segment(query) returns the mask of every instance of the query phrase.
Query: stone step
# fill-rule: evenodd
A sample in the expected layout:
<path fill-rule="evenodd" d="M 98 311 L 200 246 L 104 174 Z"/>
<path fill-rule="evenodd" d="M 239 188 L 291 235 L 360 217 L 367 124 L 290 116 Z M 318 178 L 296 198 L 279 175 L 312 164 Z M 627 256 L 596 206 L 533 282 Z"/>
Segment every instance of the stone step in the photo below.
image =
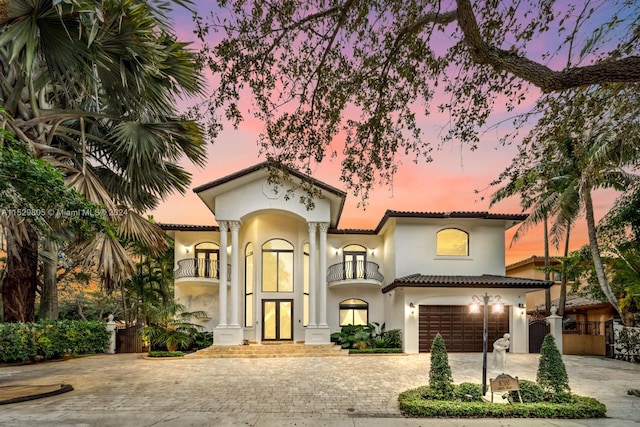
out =
<path fill-rule="evenodd" d="M 348 356 L 348 350 L 342 350 L 341 347 L 333 344 L 327 345 L 282 344 L 257 344 L 230 346 L 212 346 L 187 355 L 184 357 L 193 358 L 264 358 L 287 357 L 333 357 Z"/>

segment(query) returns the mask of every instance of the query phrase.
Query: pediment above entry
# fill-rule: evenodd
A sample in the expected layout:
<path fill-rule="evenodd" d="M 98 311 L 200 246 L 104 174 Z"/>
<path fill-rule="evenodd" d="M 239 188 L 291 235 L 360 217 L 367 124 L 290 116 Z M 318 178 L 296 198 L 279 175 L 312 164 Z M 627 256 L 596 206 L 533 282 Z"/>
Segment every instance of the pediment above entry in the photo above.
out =
<path fill-rule="evenodd" d="M 329 222 L 332 229 L 337 227 L 344 204 L 346 193 L 329 185 L 313 179 L 292 169 L 286 168 L 288 179 L 277 182 L 270 180 L 269 162 L 265 162 L 194 188 L 194 191 L 217 218 L 229 219 L 233 218 L 240 219 L 252 215 L 257 212 L 274 210 L 290 212 L 308 221 Z M 320 196 L 314 198 L 313 207 L 309 208 L 301 199 L 308 194 L 300 187 L 303 181 L 310 183 Z"/>

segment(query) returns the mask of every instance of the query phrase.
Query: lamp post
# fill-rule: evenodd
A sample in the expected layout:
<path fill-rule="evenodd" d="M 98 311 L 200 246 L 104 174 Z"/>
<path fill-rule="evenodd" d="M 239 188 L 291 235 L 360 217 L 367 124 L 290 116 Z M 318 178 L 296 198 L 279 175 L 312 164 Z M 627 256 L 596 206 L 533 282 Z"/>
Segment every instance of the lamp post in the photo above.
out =
<path fill-rule="evenodd" d="M 489 303 L 492 303 L 492 313 L 502 313 L 504 309 L 504 306 L 499 295 L 491 296 L 486 293 L 479 297 L 474 295 L 470 304 L 470 313 L 479 313 L 480 309 L 480 304 L 484 304 L 483 319 L 483 357 L 482 380 L 482 394 L 485 395 L 487 390 L 486 382 L 487 364 L 488 330 L 488 307 Z"/>

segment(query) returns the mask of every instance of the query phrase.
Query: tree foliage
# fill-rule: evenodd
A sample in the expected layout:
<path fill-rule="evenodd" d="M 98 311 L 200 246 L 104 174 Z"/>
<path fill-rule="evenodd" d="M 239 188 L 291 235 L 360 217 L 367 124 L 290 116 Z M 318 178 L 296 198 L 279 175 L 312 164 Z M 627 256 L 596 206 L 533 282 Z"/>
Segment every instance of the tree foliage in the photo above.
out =
<path fill-rule="evenodd" d="M 225 118 L 237 125 L 246 116 L 241 98 L 252 96 L 252 114 L 266 124 L 260 147 L 268 156 L 312 171 L 312 164 L 330 156 L 342 157 L 342 180 L 364 199 L 378 179 L 389 182 L 400 162 L 399 155 L 408 154 L 429 160 L 435 138 L 421 129 L 421 117 L 437 111 L 449 114 L 442 138 L 477 145 L 480 130 L 490 124 L 491 113 L 497 109 L 513 112 L 528 96 L 538 100 L 534 107 L 513 124 L 522 128 L 531 117 L 547 119 L 538 131 L 563 125 L 553 122 L 570 100 L 581 97 L 591 100 L 592 115 L 605 112 L 616 116 L 638 112 L 636 83 L 640 81 L 640 61 L 637 31 L 640 20 L 640 4 L 626 1 L 557 2 L 553 0 L 536 2 L 408 0 L 274 1 L 218 0 L 219 9 L 208 19 L 197 17 L 197 33 L 203 43 L 202 59 L 219 81 L 206 106 L 212 120 L 210 130 L 215 136 Z M 598 104 L 602 87 L 608 92 L 605 104 Z M 541 39 L 550 43 L 542 50 L 537 44 Z M 337 140 L 344 135 L 344 145 Z"/>
<path fill-rule="evenodd" d="M 177 98 L 202 94 L 203 76 L 197 71 L 195 54 L 173 34 L 169 17 L 173 5 L 189 5 L 189 0 L 33 0 L 14 0 L 0 3 L 0 102 L 4 109 L 0 114 L 1 127 L 10 130 L 27 149 L 62 172 L 66 184 L 105 210 L 112 227 L 99 231 L 76 246 L 78 256 L 99 273 L 104 284 L 110 289 L 127 278 L 135 269 L 126 244 L 137 240 L 160 252 L 167 248 L 165 233 L 141 215 L 174 191 L 185 192 L 191 176 L 180 162 L 184 159 L 203 166 L 205 157 L 202 129 L 196 123 L 179 117 L 175 103 Z M 37 252 L 38 242 L 35 232 L 21 241 L 11 234 L 10 244 L 22 245 L 25 252 Z M 11 284 L 17 295 L 33 281 L 34 269 L 29 268 L 30 274 L 13 278 Z M 46 260 L 50 284 L 54 285 L 56 259 Z M 17 263 L 8 263 L 6 268 L 27 271 Z M 10 304 L 26 306 L 31 304 L 17 299 Z"/>

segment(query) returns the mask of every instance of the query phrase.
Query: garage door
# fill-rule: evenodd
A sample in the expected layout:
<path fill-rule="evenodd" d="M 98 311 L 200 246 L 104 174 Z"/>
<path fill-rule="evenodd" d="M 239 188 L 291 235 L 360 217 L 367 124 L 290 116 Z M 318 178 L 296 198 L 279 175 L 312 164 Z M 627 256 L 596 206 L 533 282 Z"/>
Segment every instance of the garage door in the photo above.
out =
<path fill-rule="evenodd" d="M 483 313 L 471 314 L 468 306 L 447 306 L 419 305 L 419 352 L 429 352 L 434 338 L 438 332 L 442 335 L 448 352 L 483 352 Z M 488 326 L 488 351 L 492 351 L 493 342 L 509 331 L 509 319 L 508 308 L 506 305 L 504 312 L 500 314 L 489 313 Z"/>

